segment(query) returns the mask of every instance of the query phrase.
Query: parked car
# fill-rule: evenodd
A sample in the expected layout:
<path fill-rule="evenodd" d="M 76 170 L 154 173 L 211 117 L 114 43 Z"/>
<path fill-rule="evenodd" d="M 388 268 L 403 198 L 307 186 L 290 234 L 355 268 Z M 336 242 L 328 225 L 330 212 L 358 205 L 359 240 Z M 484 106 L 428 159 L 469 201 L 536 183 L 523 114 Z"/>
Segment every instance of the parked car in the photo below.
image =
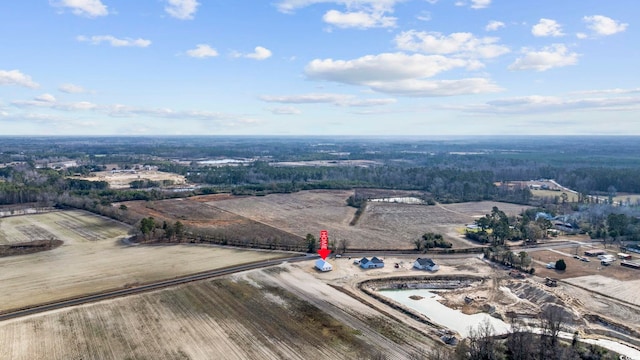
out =
<path fill-rule="evenodd" d="M 583 257 L 579 259 L 582 261 L 585 262 L 590 262 L 590 259 L 586 257 Z"/>

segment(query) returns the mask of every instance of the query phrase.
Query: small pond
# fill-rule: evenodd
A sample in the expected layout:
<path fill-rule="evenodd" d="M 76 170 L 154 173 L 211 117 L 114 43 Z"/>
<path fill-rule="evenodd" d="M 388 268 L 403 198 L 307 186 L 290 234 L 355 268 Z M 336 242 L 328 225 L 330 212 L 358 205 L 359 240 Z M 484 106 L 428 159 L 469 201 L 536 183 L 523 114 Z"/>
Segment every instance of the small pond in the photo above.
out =
<path fill-rule="evenodd" d="M 423 289 L 414 289 L 412 290 L 386 290 L 380 291 L 380 294 L 418 312 L 423 314 L 429 318 L 434 322 L 456 331 L 463 337 L 467 337 L 471 328 L 476 328 L 487 319 L 493 327 L 495 334 L 506 334 L 509 330 L 510 326 L 501 320 L 490 316 L 489 314 L 481 313 L 470 315 L 465 314 L 458 310 L 452 309 L 436 301 L 442 298 L 435 292 Z M 415 300 L 410 297 L 415 296 L 423 297 L 419 300 Z"/>

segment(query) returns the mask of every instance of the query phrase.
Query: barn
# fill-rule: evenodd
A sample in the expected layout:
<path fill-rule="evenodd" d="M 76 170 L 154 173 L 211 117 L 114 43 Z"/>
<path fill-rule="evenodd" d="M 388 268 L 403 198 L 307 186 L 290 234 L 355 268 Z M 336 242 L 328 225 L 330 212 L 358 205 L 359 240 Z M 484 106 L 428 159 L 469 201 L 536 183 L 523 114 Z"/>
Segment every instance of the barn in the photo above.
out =
<path fill-rule="evenodd" d="M 315 264 L 315 267 L 319 270 L 325 272 L 330 271 L 333 269 L 331 264 L 322 259 L 318 259 Z"/>
<path fill-rule="evenodd" d="M 371 260 L 365 257 L 361 259 L 359 264 L 361 268 L 365 269 L 376 268 L 380 268 L 384 267 L 384 262 L 380 259 L 374 256 Z"/>
<path fill-rule="evenodd" d="M 417 258 L 417 259 L 414 263 L 413 267 L 418 269 L 431 271 L 435 271 L 439 270 L 439 265 L 435 264 L 435 263 L 432 259 L 428 258 Z"/>

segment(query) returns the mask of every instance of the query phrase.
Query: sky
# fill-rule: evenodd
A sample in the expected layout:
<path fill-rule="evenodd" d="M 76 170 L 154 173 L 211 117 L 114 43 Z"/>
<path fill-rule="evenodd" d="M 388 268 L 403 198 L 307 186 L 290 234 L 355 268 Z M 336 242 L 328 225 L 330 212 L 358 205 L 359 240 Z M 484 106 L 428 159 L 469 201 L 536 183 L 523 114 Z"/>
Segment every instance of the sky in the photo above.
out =
<path fill-rule="evenodd" d="M 640 1 L 634 0 L 125 0 L 28 0 L 0 1 L 0 135 L 379 135 L 435 136 L 440 135 L 640 135 L 640 23 Z"/>

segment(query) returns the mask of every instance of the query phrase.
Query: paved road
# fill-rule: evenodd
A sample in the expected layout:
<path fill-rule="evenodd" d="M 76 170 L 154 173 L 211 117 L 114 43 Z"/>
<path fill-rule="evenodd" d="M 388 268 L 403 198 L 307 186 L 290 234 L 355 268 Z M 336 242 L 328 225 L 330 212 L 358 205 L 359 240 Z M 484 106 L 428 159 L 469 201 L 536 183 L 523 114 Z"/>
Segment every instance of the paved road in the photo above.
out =
<path fill-rule="evenodd" d="M 135 287 L 128 288 L 110 291 L 73 298 L 11 311 L 5 312 L 0 314 L 0 321 L 16 318 L 62 308 L 84 304 L 119 297 L 142 293 L 195 281 L 207 279 L 221 276 L 243 271 L 250 270 L 277 265 L 287 262 L 295 262 L 308 260 L 318 258 L 318 255 L 309 255 L 305 256 L 298 256 L 280 259 L 270 260 L 213 270 L 181 277 L 173 279 L 160 281 Z"/>

